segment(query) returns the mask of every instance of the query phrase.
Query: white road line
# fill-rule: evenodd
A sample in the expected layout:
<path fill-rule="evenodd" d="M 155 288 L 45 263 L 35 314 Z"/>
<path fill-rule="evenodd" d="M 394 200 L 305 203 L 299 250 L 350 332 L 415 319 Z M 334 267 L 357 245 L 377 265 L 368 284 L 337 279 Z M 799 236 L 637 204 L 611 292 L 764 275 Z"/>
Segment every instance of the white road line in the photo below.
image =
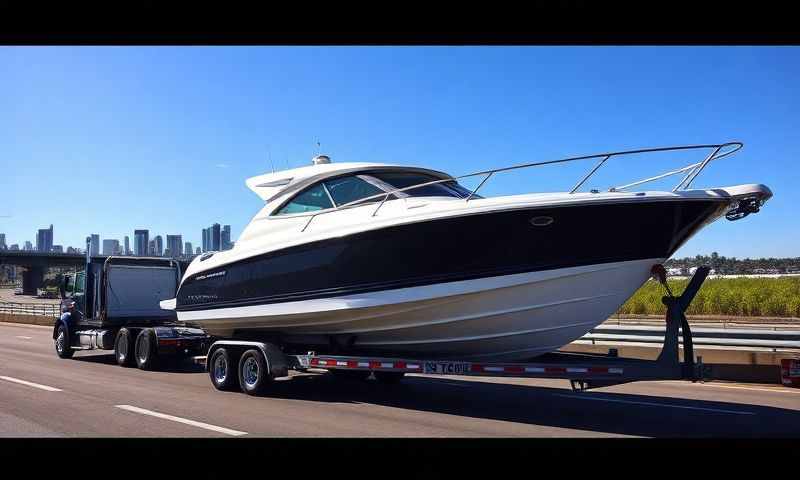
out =
<path fill-rule="evenodd" d="M 63 391 L 57 388 L 35 383 L 30 382 L 23 380 L 5 376 L 0 376 L 0 379 L 3 380 L 20 384 L 36 388 L 47 391 L 56 392 Z"/>
<path fill-rule="evenodd" d="M 579 395 L 571 395 L 553 394 L 556 396 L 575 399 L 590 400 L 612 402 L 653 406 L 695 410 L 716 412 L 721 413 L 727 413 L 745 415 L 753 415 L 756 413 L 744 411 L 716 409 L 700 407 L 696 407 L 659 403 L 612 399 Z"/>
<path fill-rule="evenodd" d="M 129 405 L 115 405 L 115 407 L 132 412 L 142 414 L 189 425 L 209 430 L 234 436 L 246 435 L 247 432 L 238 431 L 205 423 L 165 414 Z"/>
<path fill-rule="evenodd" d="M 34 338 L 29 336 L 23 336 L 19 335 L 15 337 L 17 338 L 24 339 L 28 340 Z"/>

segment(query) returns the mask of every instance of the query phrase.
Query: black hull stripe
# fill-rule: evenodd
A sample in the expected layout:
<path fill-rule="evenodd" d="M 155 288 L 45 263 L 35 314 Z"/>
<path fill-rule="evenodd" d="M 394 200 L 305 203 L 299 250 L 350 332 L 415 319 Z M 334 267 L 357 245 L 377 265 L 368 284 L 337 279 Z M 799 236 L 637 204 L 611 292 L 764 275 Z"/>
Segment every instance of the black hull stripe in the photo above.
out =
<path fill-rule="evenodd" d="M 393 226 L 315 242 L 261 255 L 192 276 L 185 281 L 177 295 L 177 311 L 187 311 L 269 304 L 334 297 L 498 276 L 651 258 L 667 258 L 699 229 L 725 212 L 727 203 L 716 200 L 693 200 L 586 205 L 569 208 L 543 207 L 487 213 Z M 543 226 L 533 226 L 530 220 L 543 216 L 553 217 L 553 223 Z"/>

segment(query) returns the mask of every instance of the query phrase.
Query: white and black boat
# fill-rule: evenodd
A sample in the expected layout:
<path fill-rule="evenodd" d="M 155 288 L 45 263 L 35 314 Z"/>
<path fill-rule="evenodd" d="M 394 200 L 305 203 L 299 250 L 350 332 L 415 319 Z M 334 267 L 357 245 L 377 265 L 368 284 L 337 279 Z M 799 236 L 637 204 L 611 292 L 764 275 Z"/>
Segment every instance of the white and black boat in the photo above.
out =
<path fill-rule="evenodd" d="M 568 344 L 607 319 L 650 277 L 652 267 L 665 261 L 694 234 L 723 215 L 734 221 L 756 211 L 773 195 L 765 185 L 755 184 L 691 191 L 689 185 L 708 163 L 738 151 L 741 142 L 616 152 L 525 164 L 458 177 L 430 169 L 371 163 L 331 163 L 328 157 L 318 155 L 311 166 L 251 177 L 246 185 L 266 202 L 229 251 L 209 252 L 193 260 L 185 273 L 175 299 L 162 302 L 162 308 L 175 309 L 179 320 L 199 325 L 214 336 L 232 338 L 274 338 L 277 343 L 318 351 L 507 361 L 528 359 Z M 701 162 L 607 191 L 578 192 L 586 180 L 610 158 L 629 154 L 706 148 L 713 152 Z M 483 198 L 476 193 L 489 178 L 501 172 L 542 165 L 597 158 L 598 164 L 569 192 Z M 632 187 L 672 175 L 682 175 L 682 181 L 671 191 L 627 191 Z M 473 176 L 484 177 L 474 192 L 460 185 L 458 179 Z"/>

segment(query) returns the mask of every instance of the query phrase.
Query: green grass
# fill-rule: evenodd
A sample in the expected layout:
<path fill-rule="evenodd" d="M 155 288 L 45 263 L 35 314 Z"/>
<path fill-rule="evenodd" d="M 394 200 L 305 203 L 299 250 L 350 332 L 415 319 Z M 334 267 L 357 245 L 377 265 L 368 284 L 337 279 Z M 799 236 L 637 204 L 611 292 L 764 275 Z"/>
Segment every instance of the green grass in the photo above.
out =
<path fill-rule="evenodd" d="M 800 277 L 784 277 L 782 278 L 729 278 L 707 279 L 687 311 L 687 315 L 761 316 L 788 317 L 800 317 Z M 641 287 L 619 310 L 618 314 L 665 314 L 666 308 L 660 300 L 666 293 L 662 285 L 651 280 Z M 683 280 L 668 280 L 669 287 L 675 295 L 679 295 L 685 289 L 689 279 Z"/>

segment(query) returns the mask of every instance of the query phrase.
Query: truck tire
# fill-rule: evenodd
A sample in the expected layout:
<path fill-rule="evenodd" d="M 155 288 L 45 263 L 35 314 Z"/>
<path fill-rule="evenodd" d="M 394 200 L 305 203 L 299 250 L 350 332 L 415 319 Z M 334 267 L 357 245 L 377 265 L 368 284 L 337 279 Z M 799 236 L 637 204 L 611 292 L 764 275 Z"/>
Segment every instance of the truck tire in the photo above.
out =
<path fill-rule="evenodd" d="M 65 324 L 61 323 L 57 329 L 54 344 L 56 352 L 59 358 L 66 359 L 72 358 L 74 351 L 71 347 L 71 340 L 69 331 Z"/>
<path fill-rule="evenodd" d="M 238 376 L 241 389 L 245 394 L 252 395 L 260 395 L 272 381 L 272 377 L 269 368 L 262 352 L 257 349 L 250 349 L 245 352 L 239 360 L 238 369 Z"/>
<path fill-rule="evenodd" d="M 157 352 L 157 339 L 154 331 L 150 328 L 144 328 L 139 334 L 136 339 L 135 346 L 135 357 L 138 368 L 144 370 L 154 370 L 158 368 L 159 358 Z"/>
<path fill-rule="evenodd" d="M 131 331 L 126 328 L 121 328 L 118 333 L 115 340 L 114 349 L 117 365 L 125 367 L 133 367 L 135 360 L 135 352 L 134 337 Z"/>
<path fill-rule="evenodd" d="M 212 383 L 217 390 L 225 391 L 236 390 L 239 386 L 239 379 L 236 367 L 235 359 L 227 349 L 223 348 L 219 348 L 214 350 L 208 359 L 208 372 Z"/>
<path fill-rule="evenodd" d="M 376 381 L 383 384 L 395 384 L 401 381 L 405 377 L 405 372 L 401 372 L 383 371 L 384 372 L 375 371 L 374 374 Z"/>

